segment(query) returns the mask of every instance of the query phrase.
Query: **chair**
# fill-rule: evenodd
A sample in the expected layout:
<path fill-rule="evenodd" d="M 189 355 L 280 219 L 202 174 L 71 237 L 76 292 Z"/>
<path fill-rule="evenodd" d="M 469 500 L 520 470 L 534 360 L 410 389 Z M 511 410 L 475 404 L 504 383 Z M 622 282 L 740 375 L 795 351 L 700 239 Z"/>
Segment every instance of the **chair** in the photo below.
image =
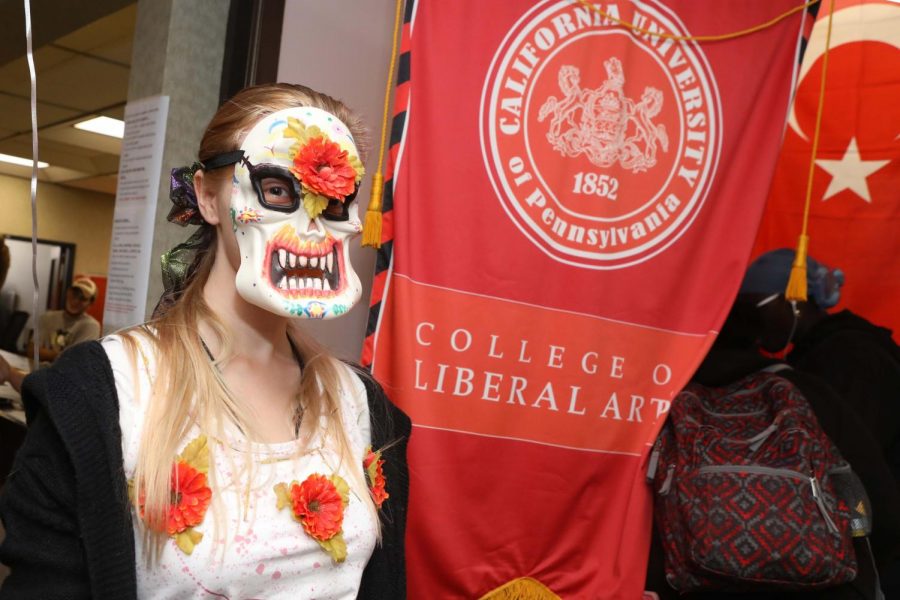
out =
<path fill-rule="evenodd" d="M 28 320 L 29 316 L 28 312 L 16 310 L 12 312 L 0 331 L 0 349 L 10 352 L 18 352 L 17 343 L 18 339 Z"/>

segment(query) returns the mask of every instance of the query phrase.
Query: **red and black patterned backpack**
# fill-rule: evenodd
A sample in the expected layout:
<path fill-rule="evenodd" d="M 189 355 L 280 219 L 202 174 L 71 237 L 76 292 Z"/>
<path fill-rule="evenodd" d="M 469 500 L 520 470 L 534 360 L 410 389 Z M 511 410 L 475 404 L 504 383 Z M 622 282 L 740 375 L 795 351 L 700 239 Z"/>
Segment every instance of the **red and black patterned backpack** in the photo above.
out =
<path fill-rule="evenodd" d="M 846 502 L 836 497 L 835 482 L 851 470 L 822 429 L 805 398 L 790 381 L 763 370 L 722 389 L 692 384 L 677 396 L 650 458 L 648 476 L 656 493 L 654 515 L 665 552 L 666 580 L 679 592 L 700 590 L 747 591 L 771 589 L 818 589 L 851 581 L 858 574 L 850 527 L 851 512 Z"/>

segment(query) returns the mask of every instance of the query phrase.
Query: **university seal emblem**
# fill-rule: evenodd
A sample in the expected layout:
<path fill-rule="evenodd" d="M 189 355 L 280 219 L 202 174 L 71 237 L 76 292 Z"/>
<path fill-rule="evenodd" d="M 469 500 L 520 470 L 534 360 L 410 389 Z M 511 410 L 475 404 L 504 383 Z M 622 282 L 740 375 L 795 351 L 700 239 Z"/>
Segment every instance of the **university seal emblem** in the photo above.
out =
<path fill-rule="evenodd" d="M 571 0 L 547 0 L 536 5 L 511 28 L 494 57 L 484 85 L 481 106 L 481 142 L 486 167 L 502 206 L 519 229 L 536 245 L 556 260 L 585 268 L 616 269 L 640 263 L 665 250 L 689 228 L 704 204 L 716 170 L 721 142 L 721 113 L 716 85 L 709 66 L 698 44 L 664 37 L 689 35 L 684 26 L 669 9 L 653 2 L 632 1 L 596 4 L 608 17 Z M 649 33 L 631 32 L 609 17 L 632 23 Z"/>

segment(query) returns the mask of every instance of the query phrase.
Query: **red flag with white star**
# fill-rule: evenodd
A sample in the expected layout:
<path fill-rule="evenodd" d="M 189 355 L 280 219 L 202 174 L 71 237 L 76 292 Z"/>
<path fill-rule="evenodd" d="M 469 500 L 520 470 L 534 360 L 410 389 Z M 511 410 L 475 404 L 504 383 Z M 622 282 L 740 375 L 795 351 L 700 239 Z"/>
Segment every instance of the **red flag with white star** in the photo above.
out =
<path fill-rule="evenodd" d="M 900 113 L 900 4 L 884 0 L 838 0 L 835 4 L 819 146 L 816 156 L 809 225 L 810 256 L 830 266 L 842 268 L 846 277 L 840 308 L 847 308 L 894 331 L 895 338 L 900 339 L 900 313 L 896 310 L 900 297 Z M 807 178 L 821 79 L 827 26 L 828 4 L 823 2 L 801 65 L 796 96 L 774 180 L 753 255 L 780 247 L 795 247 L 801 228 Z"/>

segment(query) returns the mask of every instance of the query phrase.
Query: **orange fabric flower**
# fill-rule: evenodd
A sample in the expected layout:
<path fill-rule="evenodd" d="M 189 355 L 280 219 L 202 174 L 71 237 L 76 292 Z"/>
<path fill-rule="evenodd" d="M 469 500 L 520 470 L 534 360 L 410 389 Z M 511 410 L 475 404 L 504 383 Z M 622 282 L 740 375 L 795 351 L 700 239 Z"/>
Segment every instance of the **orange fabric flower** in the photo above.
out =
<path fill-rule="evenodd" d="M 172 470 L 172 486 L 173 502 L 169 509 L 167 521 L 167 529 L 170 536 L 183 531 L 189 527 L 197 526 L 202 522 L 211 500 L 211 490 L 207 484 L 207 476 L 194 468 L 184 461 L 180 461 Z"/>
<path fill-rule="evenodd" d="M 293 513 L 300 521 L 305 531 L 316 540 L 323 541 L 330 539 L 341 532 L 343 517 L 343 501 L 339 492 L 333 482 L 321 474 L 312 474 L 300 484 L 294 483 L 290 489 L 290 493 Z"/>
<path fill-rule="evenodd" d="M 380 508 L 385 500 L 389 498 L 389 494 L 386 491 L 386 480 L 383 473 L 383 467 L 384 461 L 381 457 L 381 453 L 368 448 L 364 457 L 363 465 L 373 499 L 377 507 Z"/>
<path fill-rule="evenodd" d="M 212 491 L 207 484 L 207 476 L 184 461 L 179 461 L 172 469 L 171 476 L 170 503 L 167 509 L 164 527 L 167 534 L 173 537 L 191 527 L 197 526 L 202 522 L 211 500 Z M 144 511 L 144 499 L 142 494 L 141 501 L 141 516 L 153 530 L 163 531 L 163 525 L 146 518 Z"/>
<path fill-rule="evenodd" d="M 336 143 L 322 136 L 309 139 L 298 151 L 294 157 L 292 171 L 306 188 L 320 195 L 334 199 L 342 200 L 355 190 L 356 171 L 348 158 L 348 152 L 344 150 Z"/>

